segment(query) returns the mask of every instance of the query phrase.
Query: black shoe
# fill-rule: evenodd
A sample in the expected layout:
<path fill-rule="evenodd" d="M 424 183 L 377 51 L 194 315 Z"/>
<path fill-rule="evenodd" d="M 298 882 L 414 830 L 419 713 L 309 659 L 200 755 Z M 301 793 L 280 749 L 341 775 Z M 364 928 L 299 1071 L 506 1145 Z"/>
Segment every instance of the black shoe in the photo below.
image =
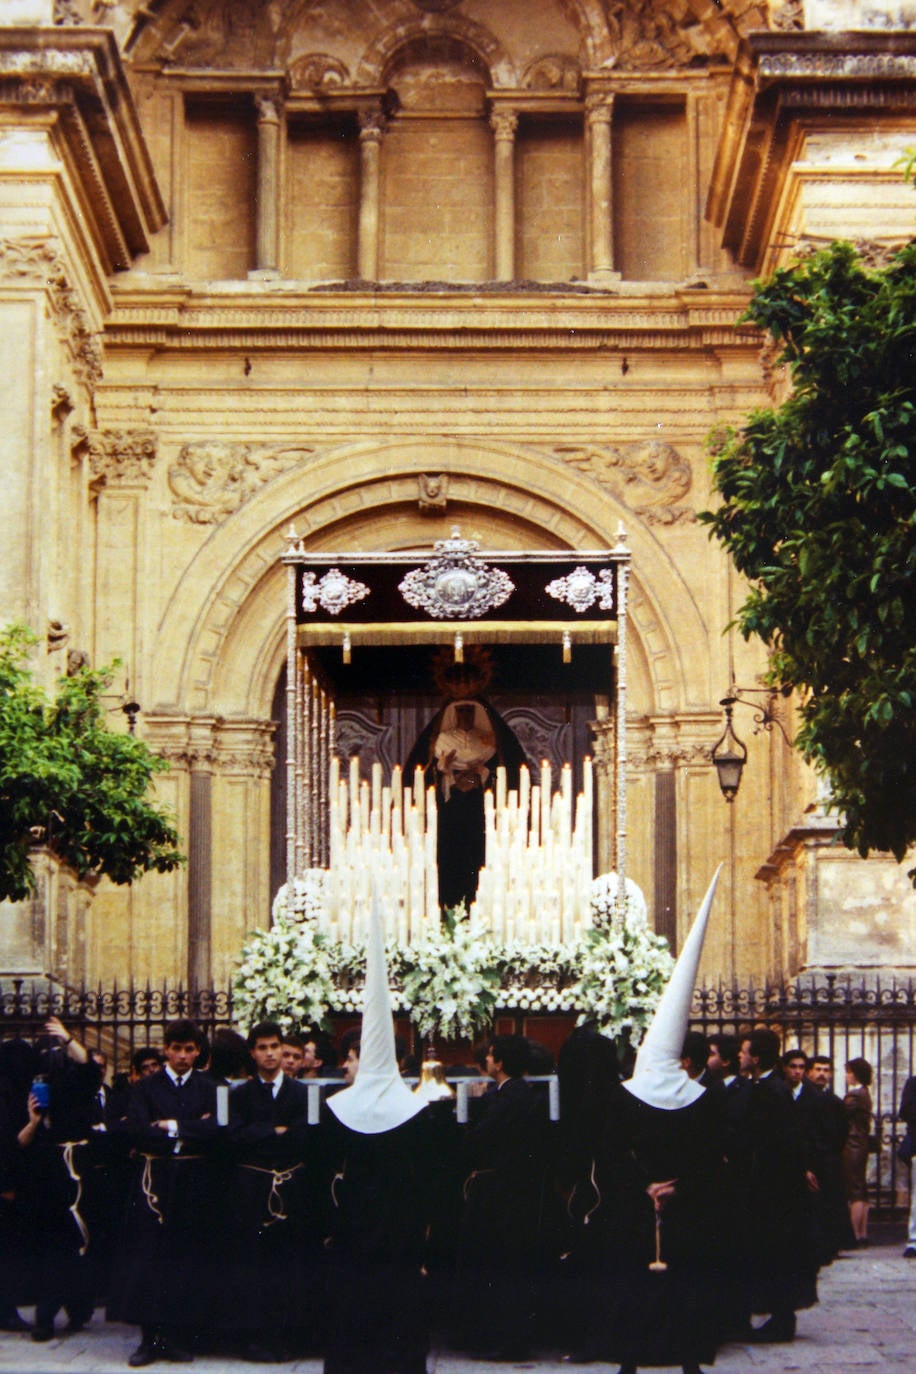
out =
<path fill-rule="evenodd" d="M 254 1341 L 247 1344 L 242 1351 L 242 1357 L 246 1362 L 261 1363 L 276 1363 L 281 1362 L 280 1353 L 271 1348 Z"/>
<path fill-rule="evenodd" d="M 188 1363 L 193 1362 L 194 1357 L 192 1353 L 179 1346 L 170 1340 L 160 1337 L 155 1342 L 155 1358 L 176 1363 Z"/>
<path fill-rule="evenodd" d="M 31 1340 L 35 1342 L 46 1342 L 51 1340 L 55 1336 L 53 1325 L 40 1324 L 36 1323 L 31 1332 Z"/>
<path fill-rule="evenodd" d="M 760 1327 L 754 1330 L 751 1339 L 755 1343 L 787 1343 L 794 1340 L 796 1332 L 796 1318 L 794 1313 L 773 1315 Z"/>
<path fill-rule="evenodd" d="M 903 1251 L 903 1257 L 909 1259 L 916 1258 L 916 1244 L 908 1244 Z M 20 1329 L 13 1327 L 0 1327 L 0 1329 Z"/>
<path fill-rule="evenodd" d="M 143 1367 L 152 1363 L 161 1357 L 156 1346 L 151 1342 L 143 1340 L 132 1353 L 129 1357 L 127 1363 L 130 1368 Z"/>

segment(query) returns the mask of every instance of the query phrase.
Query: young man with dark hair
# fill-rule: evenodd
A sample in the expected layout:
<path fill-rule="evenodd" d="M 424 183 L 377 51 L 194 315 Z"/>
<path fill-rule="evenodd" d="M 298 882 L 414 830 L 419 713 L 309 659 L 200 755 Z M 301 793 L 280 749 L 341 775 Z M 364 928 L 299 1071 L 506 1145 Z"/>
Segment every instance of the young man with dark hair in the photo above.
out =
<path fill-rule="evenodd" d="M 755 1340 L 785 1342 L 793 1340 L 796 1328 L 796 1309 L 816 1303 L 816 1269 L 813 1259 L 808 1199 L 811 1184 L 806 1175 L 805 1147 L 791 1092 L 780 1070 L 780 1038 L 770 1029 L 760 1027 L 741 1039 L 740 1066 L 751 1080 L 747 1115 L 737 1162 L 745 1196 L 749 1199 L 748 1232 L 742 1244 L 748 1268 L 750 1310 L 771 1314 L 754 1335 Z"/>
<path fill-rule="evenodd" d="M 303 1038 L 295 1033 L 290 1032 L 283 1035 L 281 1049 L 283 1074 L 292 1079 L 302 1078 L 305 1068 L 305 1046 Z"/>
<path fill-rule="evenodd" d="M 219 1188 L 211 1158 L 217 1134 L 215 1082 L 194 1068 L 201 1048 L 198 1028 L 185 1019 L 169 1022 L 164 1031 L 165 1065 L 155 1073 L 140 1079 L 133 1087 L 125 1127 L 135 1152 L 135 1170 L 127 1213 L 123 1250 L 114 1272 L 109 1318 L 141 1325 L 141 1341 L 128 1360 L 130 1367 L 141 1367 L 162 1359 L 185 1363 L 193 1358 L 182 1344 L 185 1335 L 193 1335 L 193 1312 L 207 1312 L 211 1302 Z"/>
<path fill-rule="evenodd" d="M 308 1170 L 308 1093 L 304 1084 L 287 1075 L 282 1067 L 284 1040 L 280 1025 L 266 1020 L 253 1026 L 247 1039 L 254 1075 L 229 1093 L 229 1134 L 233 1159 L 230 1305 L 223 1325 L 245 1340 L 244 1357 L 257 1362 L 282 1361 L 303 1347 L 313 1313 L 303 1306 L 302 1293 L 317 1289 L 317 1268 L 321 1248 L 313 1194 L 315 1170 Z"/>

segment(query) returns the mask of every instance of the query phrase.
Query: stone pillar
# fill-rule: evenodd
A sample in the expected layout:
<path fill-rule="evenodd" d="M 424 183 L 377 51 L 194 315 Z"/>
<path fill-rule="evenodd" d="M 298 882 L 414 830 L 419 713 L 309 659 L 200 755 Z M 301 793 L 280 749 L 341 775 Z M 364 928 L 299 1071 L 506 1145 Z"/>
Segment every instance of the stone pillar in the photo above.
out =
<path fill-rule="evenodd" d="M 228 986 L 237 956 L 248 933 L 255 926 L 268 925 L 272 896 L 270 882 L 270 780 L 274 757 L 273 737 L 275 727 L 271 721 L 234 719 L 221 722 L 217 736 L 216 765 L 212 786 L 212 844 L 216 854 L 232 856 L 230 862 L 212 866 L 212 902 L 210 975 L 217 987 Z"/>
<path fill-rule="evenodd" d="M 490 114 L 490 125 L 494 135 L 495 261 L 495 279 L 499 281 L 512 281 L 515 274 L 515 207 L 514 144 L 518 123 L 518 115 L 512 110 L 499 108 Z"/>
<path fill-rule="evenodd" d="M 358 275 L 362 280 L 373 281 L 378 279 L 379 255 L 380 149 L 386 121 L 381 111 L 365 111 L 360 113 L 360 192 L 358 254 Z"/>
<path fill-rule="evenodd" d="M 151 480 L 156 458 L 156 435 L 150 431 L 93 430 L 88 434 L 90 473 L 97 497 L 96 544 L 96 583 L 93 601 L 97 609 L 93 662 L 104 663 L 116 657 L 124 660 L 134 694 L 142 691 L 142 669 L 139 627 L 143 622 L 139 603 L 144 579 L 143 555 L 144 499 Z"/>
<path fill-rule="evenodd" d="M 586 97 L 586 111 L 588 158 L 587 201 L 588 205 L 589 251 L 588 260 L 589 278 L 598 281 L 610 281 L 619 279 L 619 274 L 614 272 L 613 255 L 613 229 L 611 165 L 611 126 L 614 96 L 606 92 L 593 92 Z"/>
<path fill-rule="evenodd" d="M 259 95 L 255 97 L 257 113 L 258 146 L 257 197 L 256 275 L 278 274 L 279 220 L 279 169 L 282 110 L 279 100 L 275 96 Z"/>
<path fill-rule="evenodd" d="M 189 726 L 190 742 L 188 757 L 190 774 L 188 844 L 188 898 L 187 975 L 188 985 L 192 991 L 210 986 L 212 975 L 211 963 L 212 877 L 212 792 L 214 761 L 213 735 L 215 722 L 212 718 L 191 719 Z"/>

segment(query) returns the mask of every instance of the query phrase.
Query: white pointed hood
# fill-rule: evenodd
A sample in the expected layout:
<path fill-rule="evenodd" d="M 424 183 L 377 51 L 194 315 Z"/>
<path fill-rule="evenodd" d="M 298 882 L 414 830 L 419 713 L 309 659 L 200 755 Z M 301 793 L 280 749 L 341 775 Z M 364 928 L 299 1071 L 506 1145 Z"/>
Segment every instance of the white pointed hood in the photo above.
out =
<path fill-rule="evenodd" d="M 650 1106 L 672 1111 L 690 1105 L 706 1090 L 688 1075 L 681 1065 L 682 1048 L 688 1025 L 690 1008 L 710 910 L 722 865 L 719 865 L 679 956 L 647 1032 L 638 1051 L 633 1077 L 623 1085 L 633 1096 Z"/>
<path fill-rule="evenodd" d="M 373 885 L 370 925 L 367 946 L 367 960 L 358 1070 L 353 1085 L 333 1095 L 327 1105 L 343 1125 L 356 1132 L 370 1135 L 382 1133 L 403 1124 L 424 1109 L 426 1103 L 413 1094 L 401 1077 L 397 1064 L 390 992 L 387 975 L 381 914 L 376 889 Z"/>

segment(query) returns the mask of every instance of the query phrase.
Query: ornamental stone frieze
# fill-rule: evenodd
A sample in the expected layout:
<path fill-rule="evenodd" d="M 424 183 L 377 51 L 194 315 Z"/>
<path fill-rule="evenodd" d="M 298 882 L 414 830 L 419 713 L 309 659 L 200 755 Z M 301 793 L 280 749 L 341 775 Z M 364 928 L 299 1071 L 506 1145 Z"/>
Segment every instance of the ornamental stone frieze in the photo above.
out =
<path fill-rule="evenodd" d="M 295 93 L 301 91 L 318 91 L 327 93 L 350 84 L 350 74 L 346 65 L 336 57 L 323 52 L 313 52 L 297 59 L 289 68 L 288 77 L 290 92 Z"/>
<path fill-rule="evenodd" d="M 672 445 L 653 439 L 624 446 L 608 445 L 556 445 L 551 452 L 564 462 L 592 476 L 650 525 L 668 525 L 693 522 L 697 517 L 691 507 L 676 504 L 691 490 L 692 474 L 690 465 Z"/>
<path fill-rule="evenodd" d="M 172 518 L 200 525 L 216 524 L 236 511 L 251 494 L 277 474 L 302 462 L 316 451 L 308 446 L 278 449 L 212 440 L 204 440 L 183 445 L 176 461 L 168 469 L 168 484 L 173 497 Z"/>
<path fill-rule="evenodd" d="M 88 317 L 70 280 L 56 240 L 46 236 L 27 236 L 20 238 L 0 238 L 0 282 L 13 286 L 40 287 L 47 291 L 55 324 L 68 346 L 77 378 L 93 392 L 102 379 L 102 352 L 99 338 L 90 328 Z"/>
<path fill-rule="evenodd" d="M 659 6 L 656 0 L 625 0 L 608 8 L 608 18 L 614 52 L 613 66 L 617 70 L 641 70 L 668 69 L 687 66 L 699 59 L 708 59 L 717 54 L 710 50 L 710 32 L 697 23 L 688 6 L 684 8 L 684 15 L 678 20 L 669 12 L 670 6 Z"/>
<path fill-rule="evenodd" d="M 270 776 L 275 760 L 275 751 L 273 742 L 274 726 L 270 723 L 255 721 L 232 722 L 224 721 L 219 727 L 217 739 L 216 760 L 217 771 L 222 775 L 242 776 L 257 780 L 265 780 Z"/>
<path fill-rule="evenodd" d="M 152 477 L 156 459 L 157 436 L 151 431 L 94 430 L 87 433 L 91 477 L 96 487 L 147 487 Z"/>

